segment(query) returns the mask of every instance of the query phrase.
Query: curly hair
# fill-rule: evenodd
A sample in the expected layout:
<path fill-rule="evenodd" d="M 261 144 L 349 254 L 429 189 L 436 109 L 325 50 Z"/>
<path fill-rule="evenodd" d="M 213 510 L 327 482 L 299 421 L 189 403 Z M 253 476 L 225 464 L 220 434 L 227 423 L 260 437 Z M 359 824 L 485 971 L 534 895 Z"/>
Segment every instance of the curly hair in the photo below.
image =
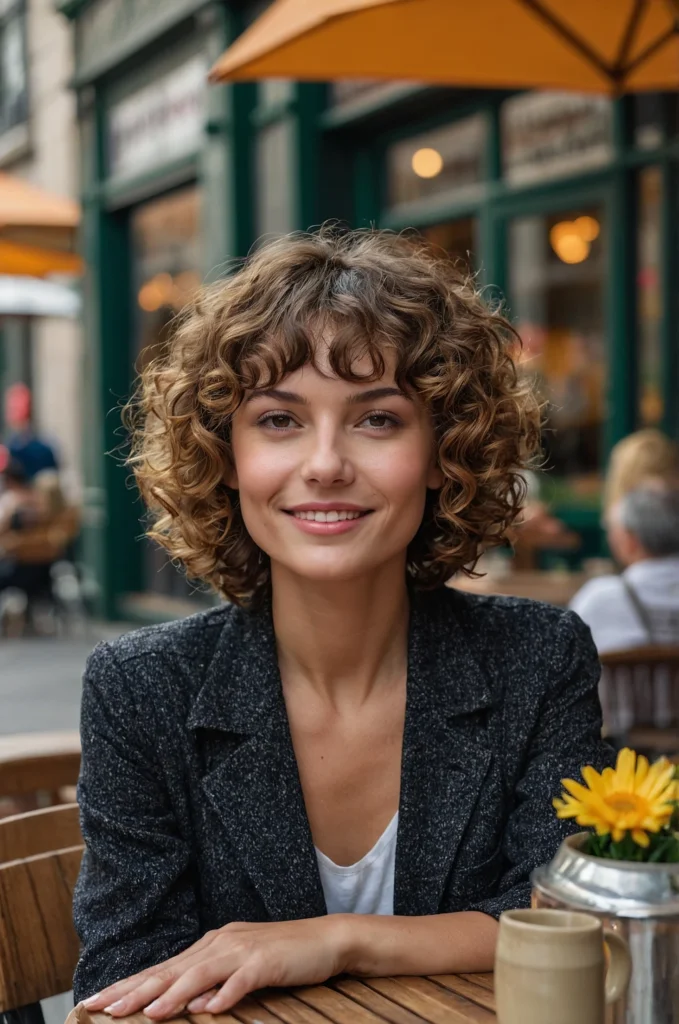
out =
<path fill-rule="evenodd" d="M 432 416 L 442 488 L 428 493 L 423 521 L 407 553 L 407 575 L 416 586 L 437 587 L 459 571 L 471 576 L 481 551 L 503 543 L 526 498 L 522 472 L 539 444 L 539 407 L 528 379 L 518 374 L 514 360 L 521 341 L 499 308 L 491 307 L 445 253 L 418 236 L 375 230 L 344 231 L 330 224 L 316 232 L 287 235 L 257 248 L 235 274 L 203 290 L 179 317 L 170 344 L 142 370 L 137 390 L 124 411 L 132 435 L 129 461 L 150 514 L 148 535 L 164 547 L 192 579 L 204 581 L 227 599 L 244 605 L 264 593 L 269 580 L 269 560 L 248 535 L 239 507 L 238 493 L 225 484 L 232 464 L 229 423 L 249 390 L 274 387 L 287 374 L 314 362 L 319 331 L 329 338 L 328 362 L 332 372 L 347 381 L 373 381 L 383 376 L 387 348 L 395 353 L 397 385 L 424 402 Z"/>

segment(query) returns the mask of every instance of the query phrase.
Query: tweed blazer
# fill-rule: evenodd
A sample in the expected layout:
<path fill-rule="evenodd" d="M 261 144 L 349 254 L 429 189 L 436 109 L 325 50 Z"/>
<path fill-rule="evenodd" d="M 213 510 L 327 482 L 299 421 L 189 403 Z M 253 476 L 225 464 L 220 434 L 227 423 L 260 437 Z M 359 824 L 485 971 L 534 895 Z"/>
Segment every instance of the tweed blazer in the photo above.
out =
<path fill-rule="evenodd" d="M 269 607 L 255 613 L 225 605 L 169 624 L 141 629 L 95 648 L 85 670 L 82 704 L 82 766 L 78 792 L 86 850 L 74 898 L 74 918 L 83 946 L 74 981 L 76 1000 L 180 952 L 207 931 L 235 920 L 278 921 L 325 915 L 326 909 L 284 704 Z M 396 854 L 394 914 L 412 916 L 477 909 L 491 915 L 530 904 L 530 870 L 551 858 L 572 824 L 558 821 L 550 804 L 564 776 L 577 776 L 585 763 L 601 767 L 612 762 L 612 752 L 601 740 L 601 717 L 597 691 L 599 665 L 589 630 L 574 613 L 520 599 L 471 596 L 445 589 L 413 596 L 411 606 L 406 707 Z"/>

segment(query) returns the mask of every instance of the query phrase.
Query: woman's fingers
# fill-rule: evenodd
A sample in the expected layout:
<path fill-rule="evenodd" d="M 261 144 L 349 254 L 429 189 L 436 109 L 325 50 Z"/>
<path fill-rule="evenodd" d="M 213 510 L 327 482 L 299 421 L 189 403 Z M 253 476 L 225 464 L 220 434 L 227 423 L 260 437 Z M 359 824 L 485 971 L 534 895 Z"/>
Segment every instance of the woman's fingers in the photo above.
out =
<path fill-rule="evenodd" d="M 163 979 L 164 983 L 158 990 L 158 994 L 171 985 L 178 973 L 173 968 L 191 960 L 195 955 L 201 953 L 212 941 L 214 933 L 210 931 L 194 944 L 162 963 L 131 976 L 105 988 L 82 1002 L 89 1011 L 105 1010 L 115 1016 L 122 1016 L 141 1007 L 144 1004 L 133 999 L 133 993 L 144 985 L 151 979 Z M 134 1004 L 134 1010 L 127 1009 Z"/>
<path fill-rule="evenodd" d="M 205 1009 L 208 1003 L 217 993 L 217 988 L 213 988 L 192 1000 L 188 1003 L 186 1008 L 189 1013 L 202 1013 Z"/>
<path fill-rule="evenodd" d="M 151 971 L 144 971 L 105 988 L 83 1001 L 88 1010 L 97 1010 L 102 1009 L 119 1000 L 136 987 L 140 986 L 149 975 Z"/>
<path fill-rule="evenodd" d="M 214 957 L 210 961 L 199 963 L 185 970 L 170 987 L 148 1005 L 142 1004 L 144 1014 L 156 1021 L 181 1013 L 191 1001 L 222 982 L 230 973 L 230 965 L 225 957 Z"/>
<path fill-rule="evenodd" d="M 260 972 L 250 964 L 246 964 L 234 972 L 217 993 L 206 1005 L 207 1012 L 214 1014 L 221 1013 L 233 1007 L 242 999 L 250 993 L 266 985 L 260 976 Z"/>

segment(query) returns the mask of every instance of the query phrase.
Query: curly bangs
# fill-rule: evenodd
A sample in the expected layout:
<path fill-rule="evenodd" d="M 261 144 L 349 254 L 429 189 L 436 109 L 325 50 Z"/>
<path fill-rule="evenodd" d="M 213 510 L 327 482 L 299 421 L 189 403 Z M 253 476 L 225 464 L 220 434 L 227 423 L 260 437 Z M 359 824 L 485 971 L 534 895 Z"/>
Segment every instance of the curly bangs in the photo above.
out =
<path fill-rule="evenodd" d="M 397 385 L 418 397 L 431 412 L 443 485 L 428 496 L 423 522 L 408 552 L 407 571 L 415 585 L 433 588 L 460 572 L 471 575 L 481 552 L 502 543 L 522 508 L 526 490 L 521 471 L 529 463 L 539 444 L 539 407 L 528 380 L 518 376 L 514 360 L 521 341 L 501 311 L 488 305 L 447 256 L 418 236 L 375 230 L 343 231 L 331 226 L 314 233 L 295 233 L 267 243 L 253 253 L 238 272 L 203 291 L 180 316 L 168 348 L 143 369 L 137 391 L 124 412 L 133 440 L 129 460 L 150 516 L 149 536 L 163 546 L 192 579 L 205 581 L 223 597 L 243 605 L 265 591 L 269 580 L 268 558 L 249 537 L 239 507 L 238 494 L 225 483 L 232 465 L 229 423 L 248 391 L 274 387 L 286 375 L 315 360 L 319 335 L 328 340 L 327 360 L 334 375 L 353 382 L 380 379 L 387 347 L 395 354 Z"/>

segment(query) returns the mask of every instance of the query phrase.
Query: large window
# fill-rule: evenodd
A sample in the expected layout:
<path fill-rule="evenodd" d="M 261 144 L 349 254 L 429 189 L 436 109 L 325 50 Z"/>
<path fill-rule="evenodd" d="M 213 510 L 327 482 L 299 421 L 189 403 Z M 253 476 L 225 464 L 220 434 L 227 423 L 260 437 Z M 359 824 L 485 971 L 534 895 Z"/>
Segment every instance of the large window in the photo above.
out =
<path fill-rule="evenodd" d="M 637 210 L 637 374 L 638 390 L 637 397 L 638 420 L 641 426 L 654 426 L 660 423 L 664 414 L 663 396 L 661 332 L 662 309 L 661 258 L 662 174 L 660 167 L 652 166 L 644 169 L 639 173 L 637 184 L 638 193 Z"/>
<path fill-rule="evenodd" d="M 0 134 L 28 120 L 28 85 L 26 39 L 26 17 L 24 0 L 0 0 Z"/>
<path fill-rule="evenodd" d="M 387 166 L 388 198 L 391 206 L 427 201 L 439 202 L 443 198 L 461 199 L 478 195 L 479 189 L 485 178 L 485 159 L 488 121 L 485 116 L 480 113 L 396 143 L 389 147 L 386 157 Z"/>
<path fill-rule="evenodd" d="M 606 417 L 605 385 L 607 376 L 604 287 L 608 275 L 602 210 L 596 207 L 540 216 L 519 217 L 509 223 L 508 269 L 511 310 L 524 343 L 521 366 L 534 377 L 545 404 L 546 424 L 544 443 L 554 499 L 578 504 L 597 503 L 601 485 L 603 429 Z"/>
<path fill-rule="evenodd" d="M 137 371 L 152 357 L 161 351 L 167 340 L 171 321 L 192 296 L 201 282 L 200 209 L 200 191 L 195 185 L 141 204 L 132 213 L 132 232 L 133 279 L 136 304 L 136 365 Z M 154 593 L 174 597 L 187 597 L 193 589 L 185 579 L 168 561 L 166 553 L 154 544 L 144 541 L 143 567 L 145 588 Z"/>

